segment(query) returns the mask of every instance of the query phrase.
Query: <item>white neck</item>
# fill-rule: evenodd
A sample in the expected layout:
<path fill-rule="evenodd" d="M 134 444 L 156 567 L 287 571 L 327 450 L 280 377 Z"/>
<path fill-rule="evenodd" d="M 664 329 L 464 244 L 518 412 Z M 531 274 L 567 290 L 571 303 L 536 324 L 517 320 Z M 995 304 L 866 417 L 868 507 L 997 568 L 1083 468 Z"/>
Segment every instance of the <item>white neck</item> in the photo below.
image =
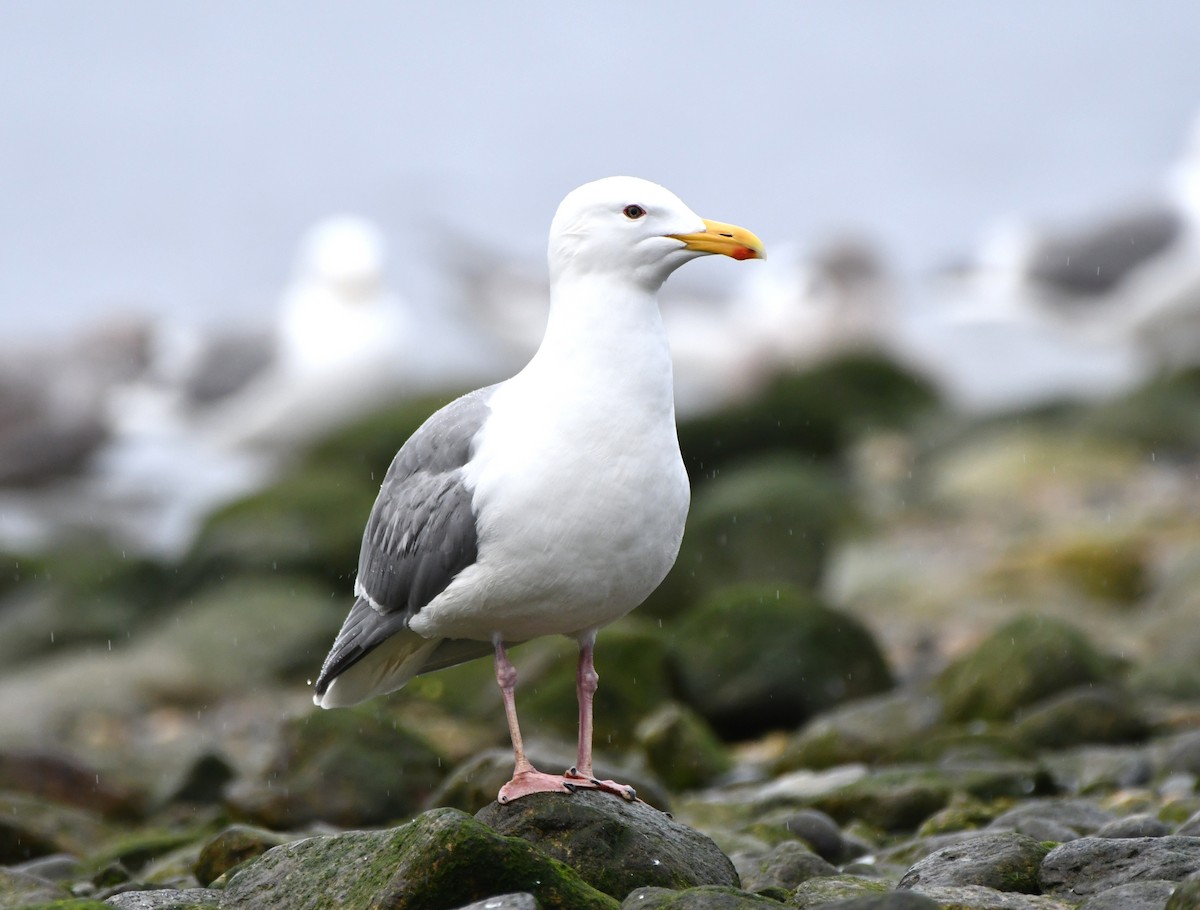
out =
<path fill-rule="evenodd" d="M 583 402 L 600 398 L 661 416 L 666 412 L 673 416 L 673 392 L 670 351 L 655 292 L 642 286 L 592 274 L 577 278 L 561 274 L 551 291 L 551 306 L 546 332 L 539 350 L 520 375 L 522 379 L 556 384 L 558 389 L 546 389 L 553 397 L 567 396 Z"/>

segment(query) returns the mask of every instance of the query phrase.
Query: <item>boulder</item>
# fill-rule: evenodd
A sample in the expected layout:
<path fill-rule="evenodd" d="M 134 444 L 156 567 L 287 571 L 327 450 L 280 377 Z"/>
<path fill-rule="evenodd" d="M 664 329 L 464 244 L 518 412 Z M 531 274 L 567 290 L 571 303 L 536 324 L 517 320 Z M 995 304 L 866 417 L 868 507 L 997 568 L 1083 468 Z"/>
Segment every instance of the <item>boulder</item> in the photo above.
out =
<path fill-rule="evenodd" d="M 498 895 L 526 892 L 535 896 L 544 910 L 616 910 L 619 902 L 589 886 L 574 870 L 518 837 L 505 837 L 478 820 L 454 809 L 438 809 L 423 814 L 400 828 L 312 837 L 277 847 L 235 869 L 226 880 L 221 910 L 322 910 L 333 905 L 345 910 L 446 910 Z"/>
<path fill-rule="evenodd" d="M 264 853 L 269 849 L 289 842 L 295 838 L 260 828 L 240 824 L 227 827 L 210 838 L 203 844 L 194 867 L 194 874 L 200 884 L 206 886 L 238 865 Z"/>
<path fill-rule="evenodd" d="M 1175 883 L 1158 880 L 1156 881 L 1139 881 L 1117 886 L 1094 895 L 1080 904 L 1078 910 L 1163 910 L 1176 887 Z"/>
<path fill-rule="evenodd" d="M 657 887 L 641 887 L 632 892 L 621 905 L 621 910 L 779 910 L 781 905 L 778 901 L 727 886 L 700 886 L 694 888 L 679 890 Z"/>
<path fill-rule="evenodd" d="M 733 857 L 743 888 L 749 891 L 758 892 L 773 888 L 780 888 L 789 891 L 810 878 L 837 874 L 837 869 L 800 842 L 795 840 L 781 842 L 764 854 L 757 856 L 740 855 Z"/>
<path fill-rule="evenodd" d="M 673 625 L 669 631 L 686 701 L 708 720 L 719 734 L 728 738 L 748 738 L 770 730 L 791 728 L 822 710 L 850 699 L 874 694 L 890 687 L 893 680 L 883 655 L 868 630 L 854 617 L 829 607 L 799 589 L 785 585 L 763 584 L 736 586 L 716 593 Z"/>
<path fill-rule="evenodd" d="M 1088 684 L 1060 692 L 1018 711 L 1012 732 L 1018 742 L 1030 749 L 1059 749 L 1089 743 L 1122 743 L 1144 739 L 1150 730 L 1145 713 L 1125 689 L 1117 686 Z"/>
<path fill-rule="evenodd" d="M 612 795 L 583 789 L 573 794 L 538 794 L 502 806 L 496 802 L 477 813 L 476 819 L 506 836 L 519 836 L 542 852 L 571 866 L 589 885 L 620 900 L 640 885 L 680 889 L 703 885 L 739 886 L 738 876 L 733 864 L 708 837 L 641 802 L 628 802 Z"/>
<path fill-rule="evenodd" d="M 940 849 L 919 861 L 907 871 L 898 884 L 899 889 L 916 889 L 925 891 L 928 887 L 978 885 L 998 890 L 1035 894 L 1040 892 L 1038 877 L 1040 865 L 1050 848 L 1024 835 L 1012 833 L 978 835 Z"/>
<path fill-rule="evenodd" d="M 1155 879 L 1180 881 L 1200 870 L 1200 838 L 1173 835 L 1162 837 L 1122 838 L 1084 837 L 1058 846 L 1047 855 L 1042 864 L 1040 875 L 1042 890 L 1046 893 L 1074 898 L 1087 897 L 1130 882 Z"/>
<path fill-rule="evenodd" d="M 294 829 L 317 819 L 346 827 L 380 824 L 406 818 L 421 808 L 447 772 L 442 758 L 421 737 L 380 717 L 373 705 L 356 708 L 324 711 L 313 710 L 283 722 L 271 762 L 260 779 L 240 781 L 227 790 L 226 802 L 230 811 L 238 818 L 276 830 Z"/>
<path fill-rule="evenodd" d="M 920 691 L 905 689 L 857 699 L 828 709 L 810 720 L 792 738 L 776 763 L 777 770 L 793 770 L 799 768 L 825 768 L 858 762 L 877 764 L 916 754 L 928 743 L 931 735 L 940 728 L 944 716 L 940 700 Z"/>
<path fill-rule="evenodd" d="M 932 887 L 919 892 L 935 901 L 937 907 L 957 910 L 1074 910 L 1074 904 L 1048 896 L 1002 891 L 977 885 L 941 886 Z"/>
<path fill-rule="evenodd" d="M 800 884 L 792 895 L 788 906 L 800 910 L 817 910 L 835 902 L 875 895 L 880 895 L 893 891 L 892 886 L 884 879 L 842 873 L 838 875 L 812 878 Z"/>
<path fill-rule="evenodd" d="M 671 700 L 664 704 L 640 721 L 635 731 L 635 736 L 651 770 L 673 791 L 682 791 L 704 787 L 732 768 L 732 760 L 724 746 L 701 716 L 691 708 Z"/>
<path fill-rule="evenodd" d="M 1104 682 L 1114 675 L 1114 663 L 1099 653 L 1080 630 L 1062 621 L 1042 616 L 1026 615 L 1005 624 L 982 641 L 974 650 L 948 666 L 936 680 L 935 687 L 942 699 L 949 720 L 1009 719 L 1020 708 L 1076 686 Z"/>

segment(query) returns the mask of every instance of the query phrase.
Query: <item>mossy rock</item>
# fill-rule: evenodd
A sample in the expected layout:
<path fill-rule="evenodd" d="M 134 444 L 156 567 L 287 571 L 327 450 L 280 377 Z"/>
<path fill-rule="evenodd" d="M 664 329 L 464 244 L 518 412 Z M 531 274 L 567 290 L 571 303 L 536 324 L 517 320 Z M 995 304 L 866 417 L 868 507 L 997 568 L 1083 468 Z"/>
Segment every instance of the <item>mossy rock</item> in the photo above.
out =
<path fill-rule="evenodd" d="M 236 817 L 276 830 L 296 828 L 314 821 L 324 821 L 346 827 L 379 824 L 409 817 L 422 806 L 448 771 L 447 763 L 421 737 L 381 717 L 374 705 L 357 708 L 309 712 L 284 722 L 273 759 L 260 780 L 239 782 L 227 791 L 227 806 Z"/>
<path fill-rule="evenodd" d="M 399 828 L 370 832 L 353 832 L 306 839 L 278 847 L 241 866 L 227 878 L 221 907 L 231 910 L 319 910 L 333 905 L 346 910 L 445 910 L 504 893 L 531 892 L 545 910 L 617 910 L 619 902 L 586 884 L 572 868 L 542 853 L 519 837 L 504 837 L 486 825 L 455 809 L 436 809 Z"/>
<path fill-rule="evenodd" d="M 685 888 L 703 885 L 739 886 L 736 868 L 709 837 L 642 802 L 624 800 L 593 790 L 582 790 L 575 793 L 539 794 L 504 805 L 494 802 L 482 809 L 475 818 L 504 835 L 520 837 L 547 855 L 571 866 L 589 885 L 620 900 L 640 885 Z"/>
<path fill-rule="evenodd" d="M 207 886 L 215 880 L 241 864 L 261 855 L 273 847 L 280 846 L 293 840 L 291 836 L 248 825 L 236 824 L 225 828 L 211 837 L 202 846 L 192 871 L 201 885 Z"/>
<path fill-rule="evenodd" d="M 856 820 L 884 832 L 913 831 L 928 818 L 948 805 L 956 791 L 955 783 L 936 769 L 885 769 L 804 802 L 808 806 L 825 812 L 842 826 Z"/>
<path fill-rule="evenodd" d="M 976 719 L 1008 719 L 1020 708 L 1074 686 L 1104 682 L 1113 678 L 1116 671 L 1115 662 L 1101 654 L 1078 628 L 1059 620 L 1035 615 L 1026 615 L 1017 618 L 993 632 L 971 652 L 948 666 L 934 683 L 942 699 L 948 719 L 960 721 Z"/>
<path fill-rule="evenodd" d="M 681 423 L 679 430 L 681 449 L 693 484 L 698 486 L 742 459 L 767 453 L 791 453 L 825 460 L 839 455 L 860 433 L 909 425 L 917 417 L 932 410 L 938 399 L 931 385 L 884 356 L 863 353 L 830 360 L 805 372 L 780 375 L 754 400 Z"/>
<path fill-rule="evenodd" d="M 699 714 L 686 706 L 672 700 L 664 704 L 640 721 L 635 731 L 635 735 L 649 766 L 668 788 L 674 791 L 683 791 L 703 787 L 713 783 L 715 779 L 731 770 L 733 763 L 729 753 L 710 727 Z"/>
<path fill-rule="evenodd" d="M 631 892 L 621 906 L 638 910 L 773 910 L 778 910 L 782 905 L 778 900 L 728 886 L 714 886 L 710 885 L 680 890 L 658 887 L 641 887 Z"/>
<path fill-rule="evenodd" d="M 815 910 L 829 904 L 850 899 L 881 894 L 892 890 L 890 884 L 883 879 L 847 874 L 814 878 L 801 883 L 793 893 L 788 906 L 800 910 Z"/>
<path fill-rule="evenodd" d="M 719 591 L 668 628 L 686 701 L 704 716 L 719 734 L 727 738 L 746 738 L 774 729 L 787 729 L 842 701 L 880 692 L 892 686 L 892 677 L 880 649 L 867 629 L 854 617 L 824 605 L 813 596 L 789 585 L 741 585 Z"/>
<path fill-rule="evenodd" d="M 776 771 L 788 771 L 802 768 L 819 769 L 860 762 L 881 763 L 911 756 L 942 726 L 943 712 L 938 699 L 910 690 L 904 690 L 861 698 L 833 708 L 816 716 L 795 734 L 776 763 Z"/>
<path fill-rule="evenodd" d="M 1104 685 L 1084 685 L 1057 694 L 1019 711 L 1013 725 L 1014 738 L 1030 749 L 1062 749 L 1083 744 L 1116 744 L 1143 740 L 1150 732 L 1147 713 L 1124 688 Z"/>
<path fill-rule="evenodd" d="M 700 487 L 692 504 L 679 557 L 664 583 L 647 601 L 640 612 L 664 617 L 678 614 L 718 588 L 742 582 L 781 581 L 812 588 L 820 581 L 833 540 L 851 518 L 850 494 L 844 481 L 830 466 L 805 461 L 794 456 L 776 455 L 731 467 Z"/>
<path fill-rule="evenodd" d="M 936 851 L 915 863 L 898 883 L 898 889 L 925 888 L 943 886 L 980 886 L 1002 891 L 1029 894 L 1040 894 L 1039 871 L 1042 862 L 1052 847 L 1017 832 L 999 832 L 979 835 Z"/>

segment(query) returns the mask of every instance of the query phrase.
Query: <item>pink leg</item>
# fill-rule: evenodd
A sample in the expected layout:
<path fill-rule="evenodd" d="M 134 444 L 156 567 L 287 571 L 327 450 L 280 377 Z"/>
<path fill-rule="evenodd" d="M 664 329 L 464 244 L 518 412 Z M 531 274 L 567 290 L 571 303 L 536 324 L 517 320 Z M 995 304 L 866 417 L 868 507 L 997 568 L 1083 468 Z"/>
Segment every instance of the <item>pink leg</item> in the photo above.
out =
<path fill-rule="evenodd" d="M 526 758 L 516 713 L 515 700 L 516 669 L 509 660 L 501 640 L 498 636 L 494 639 L 496 680 L 501 689 L 509 730 L 514 752 L 515 764 L 513 778 L 500 789 L 497 800 L 502 804 L 537 792 L 569 792 L 572 788 L 562 776 L 545 774 L 536 770 Z"/>
<path fill-rule="evenodd" d="M 595 670 L 593 658 L 595 631 L 580 640 L 580 652 L 577 673 L 577 694 L 579 709 L 579 731 L 577 764 L 565 774 L 568 779 L 580 779 L 599 789 L 619 795 L 628 800 L 636 800 L 636 792 L 633 787 L 608 780 L 601 781 L 594 777 L 592 753 L 593 733 L 593 710 L 594 696 L 598 686 L 598 675 Z"/>

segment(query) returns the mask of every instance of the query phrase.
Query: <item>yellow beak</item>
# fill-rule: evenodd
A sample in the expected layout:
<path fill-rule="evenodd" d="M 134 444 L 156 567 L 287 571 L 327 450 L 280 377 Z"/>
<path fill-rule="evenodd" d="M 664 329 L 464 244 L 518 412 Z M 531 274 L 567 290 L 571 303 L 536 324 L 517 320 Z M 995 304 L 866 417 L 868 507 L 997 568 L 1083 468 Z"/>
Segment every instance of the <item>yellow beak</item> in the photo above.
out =
<path fill-rule="evenodd" d="M 704 219 L 705 230 L 697 233 L 668 235 L 684 243 L 687 249 L 708 254 L 719 254 L 729 256 L 737 260 L 758 259 L 766 259 L 763 243 L 752 232 L 737 226 Z"/>

